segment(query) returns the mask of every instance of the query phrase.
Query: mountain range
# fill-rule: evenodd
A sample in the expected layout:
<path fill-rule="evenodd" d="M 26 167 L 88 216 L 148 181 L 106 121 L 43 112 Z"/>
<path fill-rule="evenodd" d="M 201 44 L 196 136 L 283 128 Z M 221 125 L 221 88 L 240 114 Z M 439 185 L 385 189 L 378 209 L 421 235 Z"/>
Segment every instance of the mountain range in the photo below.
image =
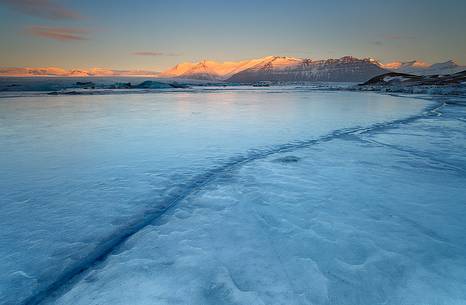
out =
<path fill-rule="evenodd" d="M 418 75 L 441 75 L 452 74 L 466 70 L 466 66 L 461 66 L 451 60 L 444 62 L 430 65 L 424 62 L 415 60 L 415 61 L 402 62 L 398 61 L 386 64 L 382 64 L 381 67 L 389 71 L 403 73 Z"/>
<path fill-rule="evenodd" d="M 11 77 L 82 77 L 111 77 L 128 76 L 155 77 L 159 74 L 158 72 L 142 70 L 115 70 L 102 68 L 80 69 L 73 69 L 69 70 L 57 67 L 42 67 L 38 68 L 16 67 L 10 68 L 0 68 L 0 76 Z"/>
<path fill-rule="evenodd" d="M 432 86 L 457 86 L 466 83 L 466 70 L 450 74 L 436 75 L 416 75 L 404 73 L 391 72 L 377 76 L 358 86 L 367 86 L 390 87 L 395 87 Z"/>
<path fill-rule="evenodd" d="M 452 61 L 430 65 L 421 61 L 395 62 L 384 64 L 370 58 L 359 59 L 351 56 L 347 56 L 337 59 L 317 60 L 305 59 L 282 56 L 268 56 L 263 58 L 236 62 L 218 62 L 205 60 L 197 63 L 183 63 L 161 73 L 157 76 L 167 78 L 202 79 L 202 80 L 223 81 L 238 83 L 253 83 L 262 81 L 279 82 L 355 82 L 366 81 L 375 76 L 390 72 L 409 73 L 419 75 L 450 74 L 465 70 L 466 66 L 461 66 Z"/>
<path fill-rule="evenodd" d="M 129 76 L 153 77 L 175 79 L 185 79 L 209 81 L 223 81 L 237 83 L 277 82 L 281 83 L 290 82 L 364 82 L 376 76 L 389 72 L 405 73 L 417 75 L 440 75 L 451 74 L 466 70 L 466 66 L 461 66 L 451 60 L 442 63 L 430 64 L 421 61 L 395 62 L 383 64 L 371 58 L 359 58 L 348 56 L 336 59 L 318 60 L 280 56 L 268 56 L 262 58 L 232 62 L 219 62 L 208 60 L 194 63 L 190 62 L 178 64 L 172 68 L 162 72 L 139 70 L 113 70 L 100 68 L 67 70 L 55 67 L 37 68 L 0 68 L 0 76 L 45 76 L 78 77 L 101 76 L 106 77 Z"/>
<path fill-rule="evenodd" d="M 173 68 L 159 74 L 159 77 L 216 80 L 239 83 L 252 83 L 260 81 L 282 82 L 297 81 L 342 81 L 355 82 L 364 81 L 374 76 L 387 72 L 372 59 L 359 59 L 354 57 L 348 56 L 338 59 L 318 60 L 304 59 L 282 56 L 268 56 L 263 58 L 237 62 L 230 62 L 220 63 L 212 61 L 204 61 L 197 63 L 186 63 L 177 65 Z"/>

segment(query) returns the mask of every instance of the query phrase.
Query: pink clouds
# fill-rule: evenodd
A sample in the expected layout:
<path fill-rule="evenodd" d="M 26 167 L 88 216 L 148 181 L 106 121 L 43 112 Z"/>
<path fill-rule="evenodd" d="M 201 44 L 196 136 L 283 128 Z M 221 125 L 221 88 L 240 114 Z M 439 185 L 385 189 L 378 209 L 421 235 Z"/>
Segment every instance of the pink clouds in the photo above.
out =
<path fill-rule="evenodd" d="M 68 9 L 52 0 L 0 0 L 0 3 L 4 4 L 12 9 L 31 16 L 44 18 L 49 19 L 62 19 L 64 20 L 69 19 L 74 20 L 83 18 L 79 13 L 72 10 Z"/>
<path fill-rule="evenodd" d="M 86 40 L 89 39 L 85 36 L 89 33 L 89 30 L 80 28 L 62 27 L 38 26 L 31 26 L 26 28 L 26 32 L 30 34 L 35 36 L 47 38 L 60 41 Z"/>

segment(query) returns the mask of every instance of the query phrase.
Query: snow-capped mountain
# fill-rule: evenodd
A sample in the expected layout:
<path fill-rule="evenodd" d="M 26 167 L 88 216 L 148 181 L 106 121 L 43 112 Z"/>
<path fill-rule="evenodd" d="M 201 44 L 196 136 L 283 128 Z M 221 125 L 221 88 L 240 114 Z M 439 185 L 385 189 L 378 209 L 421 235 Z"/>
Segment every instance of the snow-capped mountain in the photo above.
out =
<path fill-rule="evenodd" d="M 130 76 L 153 77 L 158 76 L 158 72 L 145 70 L 117 70 L 101 68 L 81 69 L 77 69 L 69 70 L 58 67 L 29 68 L 25 67 L 1 68 L 0 66 L 0 76 L 15 77 L 42 77 L 46 76 L 71 77 L 97 77 Z"/>
<path fill-rule="evenodd" d="M 466 70 L 464 71 L 451 74 L 439 75 L 417 75 L 402 73 L 395 72 L 391 72 L 377 76 L 360 85 L 361 86 L 377 86 L 381 87 L 398 86 L 404 87 L 411 86 L 459 86 L 463 85 L 466 81 Z"/>
<path fill-rule="evenodd" d="M 461 66 L 459 65 L 455 62 L 451 60 L 441 63 L 437 63 L 432 65 L 427 69 L 426 70 L 427 74 L 431 75 L 436 74 L 451 74 L 459 72 L 466 70 L 466 66 Z"/>
<path fill-rule="evenodd" d="M 372 59 L 360 59 L 348 56 L 339 59 L 317 60 L 305 59 L 281 56 L 267 56 L 267 57 L 256 59 L 237 62 L 228 62 L 220 63 L 213 61 L 204 61 L 197 63 L 188 63 L 180 64 L 169 70 L 163 72 L 158 76 L 173 78 L 185 78 L 215 80 L 226 80 L 231 82 L 248 83 L 252 83 L 260 81 L 276 81 L 280 82 L 297 81 L 333 81 L 354 82 L 365 81 L 376 75 L 388 72 L 380 67 L 379 63 Z"/>
<path fill-rule="evenodd" d="M 393 71 L 397 71 L 401 73 L 410 73 L 414 71 L 421 70 L 426 68 L 430 65 L 422 61 L 413 60 L 415 61 L 410 61 L 404 62 L 398 61 L 392 62 L 385 64 L 381 64 L 381 67 L 388 70 Z"/>
<path fill-rule="evenodd" d="M 234 75 L 227 80 L 231 82 L 250 83 L 259 81 L 296 82 L 304 81 L 327 82 L 354 82 L 365 81 L 377 75 L 388 72 L 380 67 L 378 63 L 372 59 L 360 59 L 349 56 L 338 59 L 319 60 L 315 61 L 308 59 L 299 59 L 284 57 L 272 57 L 269 61 L 261 63 L 253 67 L 244 70 Z"/>
<path fill-rule="evenodd" d="M 466 70 L 466 66 L 461 66 L 451 60 L 445 62 L 433 64 L 431 65 L 427 63 L 420 61 L 416 61 L 400 62 L 398 61 L 385 64 L 381 64 L 381 67 L 387 70 L 400 73 L 405 73 L 419 75 L 443 75 L 455 73 Z"/>
<path fill-rule="evenodd" d="M 191 79 L 214 80 L 224 80 L 238 72 L 256 65 L 265 60 L 268 57 L 264 58 L 234 62 L 225 62 L 221 63 L 213 61 L 205 60 L 198 63 L 181 63 L 170 69 L 160 73 L 159 77 L 170 78 L 182 78 Z"/>

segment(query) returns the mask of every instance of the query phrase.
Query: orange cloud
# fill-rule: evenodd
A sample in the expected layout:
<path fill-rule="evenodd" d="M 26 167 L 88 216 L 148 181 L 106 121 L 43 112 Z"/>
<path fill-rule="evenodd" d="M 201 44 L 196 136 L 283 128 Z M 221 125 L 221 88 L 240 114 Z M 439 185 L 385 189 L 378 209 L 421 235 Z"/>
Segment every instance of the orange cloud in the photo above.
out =
<path fill-rule="evenodd" d="M 39 17 L 49 19 L 70 19 L 74 20 L 78 19 L 82 19 L 82 16 L 78 13 L 72 10 L 68 9 L 52 0 L 0 0 L 0 3 L 4 4 L 12 9 L 31 16 Z"/>
<path fill-rule="evenodd" d="M 89 30 L 78 28 L 60 27 L 38 26 L 31 26 L 26 28 L 26 32 L 34 36 L 43 37 L 60 41 L 86 40 L 89 39 L 85 35 L 89 33 Z"/>

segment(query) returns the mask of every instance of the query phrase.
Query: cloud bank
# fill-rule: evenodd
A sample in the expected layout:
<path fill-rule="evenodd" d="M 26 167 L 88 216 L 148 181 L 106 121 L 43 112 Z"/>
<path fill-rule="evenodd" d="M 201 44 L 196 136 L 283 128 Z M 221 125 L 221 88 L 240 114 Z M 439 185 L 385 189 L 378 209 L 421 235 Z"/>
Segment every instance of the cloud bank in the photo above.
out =
<path fill-rule="evenodd" d="M 0 3 L 6 5 L 11 9 L 31 16 L 55 20 L 75 20 L 83 18 L 78 12 L 68 9 L 52 0 L 0 0 Z"/>
<path fill-rule="evenodd" d="M 28 34 L 39 37 L 42 37 L 59 41 L 66 41 L 85 40 L 89 39 L 85 36 L 89 33 L 89 30 L 80 28 L 62 27 L 38 26 L 31 26 L 24 29 Z"/>

